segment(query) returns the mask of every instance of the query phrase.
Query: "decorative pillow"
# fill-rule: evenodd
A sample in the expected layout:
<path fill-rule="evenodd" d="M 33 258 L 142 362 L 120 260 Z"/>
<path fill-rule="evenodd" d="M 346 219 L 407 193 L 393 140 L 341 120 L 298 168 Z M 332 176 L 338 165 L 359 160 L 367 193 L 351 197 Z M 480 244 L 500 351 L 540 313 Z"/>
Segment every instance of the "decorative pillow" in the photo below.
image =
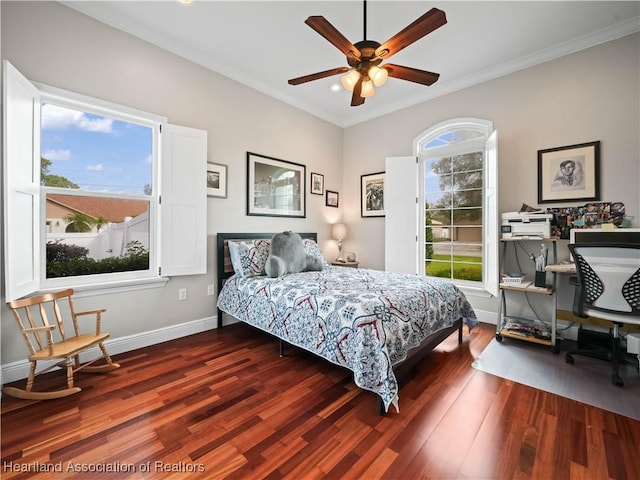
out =
<path fill-rule="evenodd" d="M 305 253 L 308 255 L 319 258 L 323 266 L 329 266 L 328 262 L 324 258 L 318 244 L 312 239 L 303 239 L 303 245 Z"/>
<path fill-rule="evenodd" d="M 278 277 L 290 273 L 295 273 L 307 271 L 320 271 L 324 268 L 321 261 L 317 256 L 308 255 L 305 251 L 302 239 L 299 234 L 289 231 L 275 234 L 271 240 L 270 251 L 265 266 L 266 275 L 272 278 Z"/>
<path fill-rule="evenodd" d="M 269 254 L 270 241 L 265 239 L 257 239 L 253 240 L 242 240 L 228 241 L 229 253 L 231 261 L 235 274 L 241 277 L 248 277 L 264 275 L 264 269 L 267 258 Z"/>

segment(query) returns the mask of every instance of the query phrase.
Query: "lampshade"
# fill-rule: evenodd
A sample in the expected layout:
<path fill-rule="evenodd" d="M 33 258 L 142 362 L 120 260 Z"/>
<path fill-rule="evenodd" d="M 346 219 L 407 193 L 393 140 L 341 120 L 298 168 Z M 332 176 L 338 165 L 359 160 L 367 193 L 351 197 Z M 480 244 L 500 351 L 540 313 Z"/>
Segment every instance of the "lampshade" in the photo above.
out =
<path fill-rule="evenodd" d="M 341 82 L 345 89 L 352 91 L 360 77 L 360 73 L 356 70 L 352 70 L 347 73 L 341 77 Z"/>
<path fill-rule="evenodd" d="M 388 77 L 388 72 L 385 68 L 377 67 L 379 66 L 374 66 L 369 69 L 368 74 L 369 77 L 372 81 L 374 85 L 378 87 L 383 85 L 386 81 Z"/>
<path fill-rule="evenodd" d="M 332 235 L 335 240 L 344 240 L 346 237 L 347 232 L 346 225 L 343 223 L 338 223 L 333 225 Z"/>
<path fill-rule="evenodd" d="M 367 79 L 366 80 L 362 82 L 361 96 L 365 98 L 368 97 L 375 95 L 375 90 L 373 86 L 373 82 L 367 77 Z"/>

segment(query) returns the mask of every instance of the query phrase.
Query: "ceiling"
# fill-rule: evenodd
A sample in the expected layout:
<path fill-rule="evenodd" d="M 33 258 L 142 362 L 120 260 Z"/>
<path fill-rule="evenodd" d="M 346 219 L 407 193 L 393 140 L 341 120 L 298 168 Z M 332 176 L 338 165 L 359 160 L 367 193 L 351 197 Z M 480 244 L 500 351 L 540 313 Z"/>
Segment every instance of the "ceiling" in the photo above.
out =
<path fill-rule="evenodd" d="M 446 12 L 448 23 L 393 56 L 392 63 L 440 73 L 440 80 L 430 87 L 392 78 L 360 107 L 350 107 L 351 93 L 341 88 L 334 92 L 330 87 L 341 84 L 339 75 L 296 86 L 288 85 L 288 79 L 347 65 L 345 55 L 303 22 L 309 15 L 322 15 L 353 44 L 363 39 L 363 1 L 195 1 L 186 5 L 176 0 L 160 1 L 66 1 L 62 3 L 99 20 L 342 127 L 353 125 L 432 98 L 525 68 L 635 32 L 640 31 L 640 1 L 544 1 L 538 2 L 432 1 L 368 1 L 367 6 L 367 35 L 369 40 L 384 42 L 434 6 Z"/>

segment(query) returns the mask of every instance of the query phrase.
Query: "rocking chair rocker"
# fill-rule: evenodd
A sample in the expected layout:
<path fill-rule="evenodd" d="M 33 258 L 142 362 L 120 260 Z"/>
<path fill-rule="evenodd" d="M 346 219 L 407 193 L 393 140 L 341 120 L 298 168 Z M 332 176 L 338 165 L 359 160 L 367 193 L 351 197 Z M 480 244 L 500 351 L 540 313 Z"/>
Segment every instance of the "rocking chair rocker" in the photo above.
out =
<path fill-rule="evenodd" d="M 74 386 L 74 374 L 82 369 L 87 372 L 100 373 L 106 372 L 119 368 L 119 364 L 112 362 L 102 342 L 109 337 L 109 333 L 101 333 L 101 314 L 107 310 L 105 308 L 76 312 L 72 301 L 73 288 L 54 293 L 50 293 L 10 302 L 8 304 L 12 311 L 27 345 L 31 366 L 25 389 L 14 387 L 6 387 L 2 390 L 5 394 L 22 399 L 43 400 L 60 398 L 80 392 L 81 388 Z M 58 390 L 37 392 L 32 390 L 35 376 L 47 372 L 56 367 L 67 369 L 67 388 Z M 95 333 L 81 334 L 77 318 L 85 315 L 95 315 Z M 66 335 L 60 305 L 68 301 L 68 309 L 73 323 L 74 335 Z M 80 354 L 97 345 L 103 354 L 89 362 L 80 363 Z M 37 361 L 56 361 L 56 363 L 36 373 Z M 49 322 L 48 311 L 55 315 L 55 323 Z M 100 359 L 104 359 L 106 363 L 101 365 L 91 365 Z"/>

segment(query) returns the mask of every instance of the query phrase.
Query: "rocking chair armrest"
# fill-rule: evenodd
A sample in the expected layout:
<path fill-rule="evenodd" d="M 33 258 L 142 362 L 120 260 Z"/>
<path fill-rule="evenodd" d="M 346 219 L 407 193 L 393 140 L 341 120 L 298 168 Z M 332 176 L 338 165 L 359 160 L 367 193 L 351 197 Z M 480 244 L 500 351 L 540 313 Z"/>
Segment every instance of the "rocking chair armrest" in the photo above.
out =
<path fill-rule="evenodd" d="M 102 313 L 106 312 L 106 308 L 101 308 L 99 309 L 94 309 L 85 311 L 75 312 L 75 315 L 78 316 L 91 314 L 95 314 Z"/>
<path fill-rule="evenodd" d="M 106 308 L 101 308 L 95 309 L 85 311 L 75 312 L 75 317 L 79 317 L 77 316 L 94 314 L 95 316 L 96 327 L 95 334 L 98 335 L 101 333 L 101 314 L 106 312 Z M 79 329 L 76 323 L 76 333 L 79 334 Z M 75 323 L 75 318 L 74 320 Z"/>
<path fill-rule="evenodd" d="M 51 331 L 57 328 L 53 325 L 49 325 L 47 326 L 43 326 L 28 328 L 22 329 L 23 333 L 32 333 L 40 331 Z"/>

